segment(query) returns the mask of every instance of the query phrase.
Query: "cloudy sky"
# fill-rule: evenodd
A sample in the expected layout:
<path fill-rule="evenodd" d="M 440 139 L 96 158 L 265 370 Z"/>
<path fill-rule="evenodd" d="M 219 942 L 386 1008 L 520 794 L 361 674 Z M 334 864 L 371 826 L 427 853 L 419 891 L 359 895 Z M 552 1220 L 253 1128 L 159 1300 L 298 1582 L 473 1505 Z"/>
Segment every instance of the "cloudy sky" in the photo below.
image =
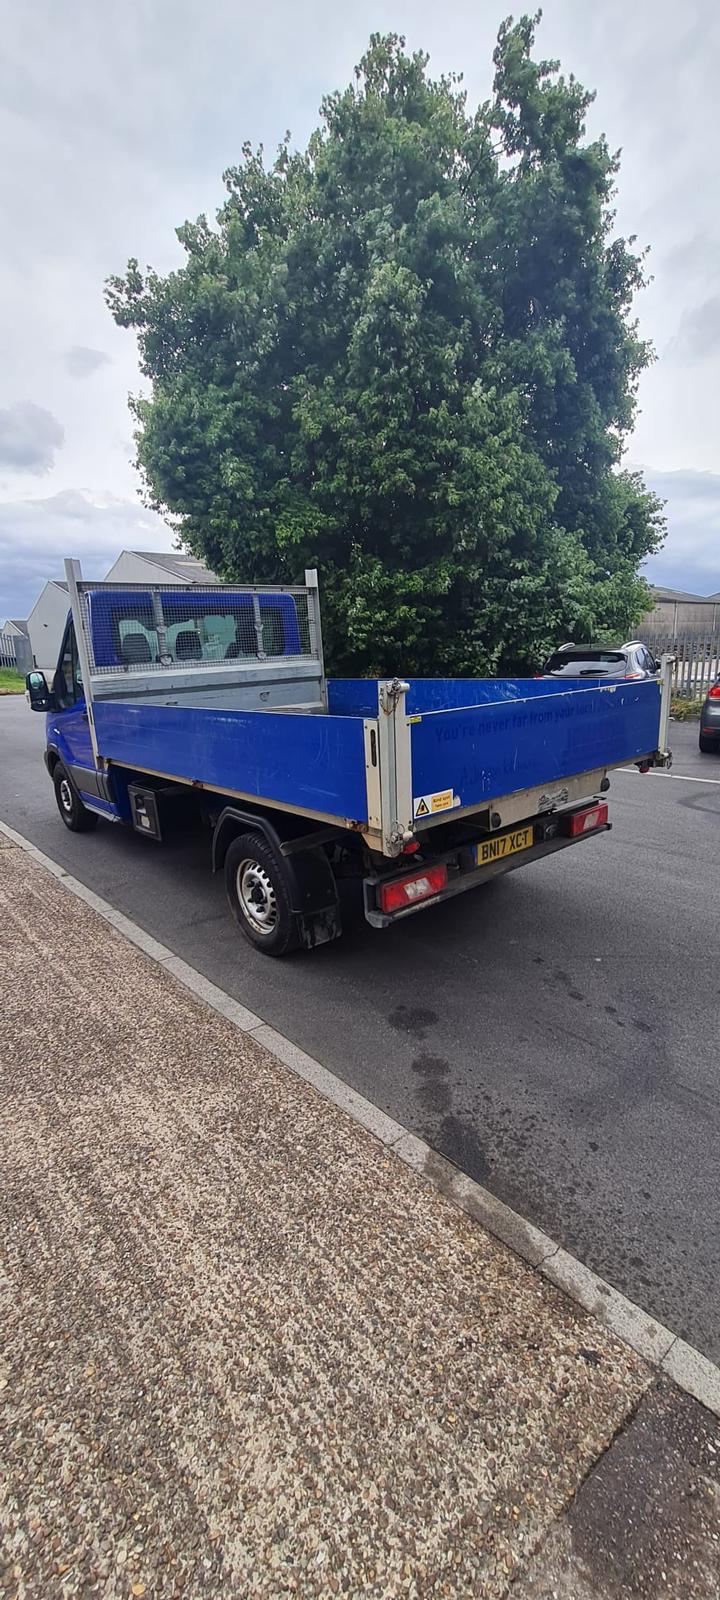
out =
<path fill-rule="evenodd" d="M 115 328 L 103 304 L 102 283 L 132 255 L 163 270 L 180 260 L 174 226 L 222 203 L 221 172 L 238 158 L 245 137 L 273 151 L 287 126 L 301 145 L 315 125 L 322 94 L 347 82 L 371 31 L 394 29 L 430 52 L 433 71 L 461 70 L 472 102 L 489 93 L 494 35 L 507 6 L 500 0 L 361 0 L 343 8 L 333 0 L 264 0 L 125 0 L 120 10 L 89 0 L 36 0 L 26 6 L 0 0 L 3 44 L 0 65 L 0 616 L 26 616 L 44 577 L 61 574 L 64 554 L 79 555 L 89 576 L 102 575 L 120 548 L 172 548 L 172 533 L 143 506 L 134 470 L 127 393 L 140 387 L 132 336 Z M 648 572 L 655 581 L 698 592 L 720 591 L 720 173 L 717 132 L 717 64 L 720 47 L 720 9 L 710 0 L 547 0 L 538 45 L 598 92 L 590 126 L 623 150 L 617 226 L 651 247 L 652 284 L 637 303 L 642 332 L 655 344 L 659 360 L 642 380 L 641 415 L 627 455 L 668 503 L 669 538 Z"/>

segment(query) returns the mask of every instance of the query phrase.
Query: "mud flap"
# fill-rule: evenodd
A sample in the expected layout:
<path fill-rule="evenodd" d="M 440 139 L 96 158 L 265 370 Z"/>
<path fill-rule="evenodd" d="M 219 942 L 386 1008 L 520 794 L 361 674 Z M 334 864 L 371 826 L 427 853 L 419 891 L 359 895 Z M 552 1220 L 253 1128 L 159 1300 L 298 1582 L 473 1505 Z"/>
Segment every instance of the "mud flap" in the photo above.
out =
<path fill-rule="evenodd" d="M 298 935 L 301 946 L 307 950 L 341 937 L 342 927 L 338 901 L 319 912 L 297 916 Z"/>
<path fill-rule="evenodd" d="M 342 927 L 337 887 L 332 869 L 324 851 L 319 849 L 298 852 L 284 859 L 291 885 L 291 904 L 297 920 L 298 935 L 303 948 L 310 949 L 333 940 L 341 935 Z"/>

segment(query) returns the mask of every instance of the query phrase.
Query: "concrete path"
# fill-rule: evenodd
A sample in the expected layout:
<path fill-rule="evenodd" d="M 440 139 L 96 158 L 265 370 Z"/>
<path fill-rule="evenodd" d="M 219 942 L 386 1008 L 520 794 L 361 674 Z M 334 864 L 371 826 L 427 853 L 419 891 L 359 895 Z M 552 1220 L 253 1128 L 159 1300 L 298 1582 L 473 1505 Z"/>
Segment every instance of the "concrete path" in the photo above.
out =
<path fill-rule="evenodd" d="M 143 1596 L 498 1596 L 547 1537 L 590 1469 L 654 1383 L 650 1369 L 349 1120 L 146 958 L 17 848 L 0 839 L 0 925 L 4 1004 L 1 1042 L 4 1211 L 2 1250 L 3 1593 L 23 1599 Z"/>

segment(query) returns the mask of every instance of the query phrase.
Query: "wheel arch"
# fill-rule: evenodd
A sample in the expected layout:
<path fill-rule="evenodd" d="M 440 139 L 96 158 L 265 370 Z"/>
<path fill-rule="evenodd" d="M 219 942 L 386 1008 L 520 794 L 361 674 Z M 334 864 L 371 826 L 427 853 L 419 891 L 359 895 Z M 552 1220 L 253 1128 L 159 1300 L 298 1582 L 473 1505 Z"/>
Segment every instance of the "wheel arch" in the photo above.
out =
<path fill-rule="evenodd" d="M 214 874 L 223 867 L 228 848 L 235 837 L 245 832 L 256 831 L 267 840 L 280 855 L 283 840 L 282 836 L 265 815 L 249 811 L 233 806 L 227 806 L 222 811 L 215 824 L 212 841 L 212 869 Z"/>
<path fill-rule="evenodd" d="M 292 913 L 297 918 L 299 941 L 306 949 L 340 936 L 341 931 L 340 909 L 337 882 L 329 859 L 320 845 L 295 850 L 288 854 L 283 854 L 282 813 L 277 828 L 265 815 L 246 811 L 236 807 L 226 807 L 216 822 L 212 845 L 213 872 L 224 866 L 228 850 L 234 839 L 249 832 L 255 832 L 270 845 L 281 869 L 287 886 Z M 288 819 L 286 837 L 293 838 L 293 819 Z"/>

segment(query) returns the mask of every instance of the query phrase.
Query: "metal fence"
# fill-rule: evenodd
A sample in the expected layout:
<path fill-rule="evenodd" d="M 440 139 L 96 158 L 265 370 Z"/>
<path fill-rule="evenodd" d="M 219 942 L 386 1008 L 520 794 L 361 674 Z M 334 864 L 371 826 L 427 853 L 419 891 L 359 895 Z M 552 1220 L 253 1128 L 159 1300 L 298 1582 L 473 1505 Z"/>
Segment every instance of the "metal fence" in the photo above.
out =
<path fill-rule="evenodd" d="M 720 627 L 706 631 L 689 628 L 682 631 L 658 628 L 656 618 L 650 618 L 638 631 L 638 636 L 658 659 L 665 652 L 675 655 L 675 664 L 673 670 L 672 687 L 674 694 L 695 698 L 704 696 L 710 686 L 720 678 Z"/>
<path fill-rule="evenodd" d="M 1 632 L 0 637 L 0 667 L 14 669 L 24 674 L 32 668 L 32 657 L 29 639 L 23 635 L 18 635 Z"/>

